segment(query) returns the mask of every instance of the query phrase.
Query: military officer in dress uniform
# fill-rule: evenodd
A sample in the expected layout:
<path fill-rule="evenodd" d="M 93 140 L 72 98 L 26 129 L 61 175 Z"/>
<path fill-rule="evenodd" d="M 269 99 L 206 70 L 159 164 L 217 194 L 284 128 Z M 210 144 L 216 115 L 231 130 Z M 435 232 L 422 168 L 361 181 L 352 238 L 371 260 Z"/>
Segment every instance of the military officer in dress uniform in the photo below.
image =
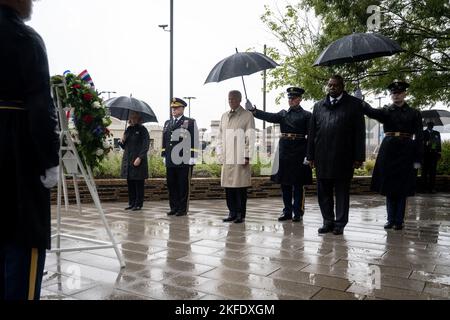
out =
<path fill-rule="evenodd" d="M 166 121 L 164 125 L 163 134 L 163 142 L 162 157 L 164 158 L 166 169 L 166 176 L 169 195 L 170 211 L 166 214 L 171 215 L 182 216 L 187 215 L 190 190 L 190 181 L 192 174 L 193 167 L 198 154 L 199 138 L 198 129 L 195 120 L 184 116 L 184 108 L 188 105 L 185 101 L 179 98 L 173 98 L 171 103 L 172 119 Z"/>
<path fill-rule="evenodd" d="M 304 163 L 306 155 L 308 129 L 311 113 L 303 109 L 300 105 L 304 89 L 297 87 L 289 87 L 287 91 L 289 107 L 288 111 L 282 110 L 277 113 L 270 113 L 259 110 L 247 99 L 246 109 L 252 112 L 255 118 L 274 123 L 280 124 L 281 135 L 277 153 L 278 160 L 273 167 L 272 181 L 281 184 L 284 206 L 283 212 L 277 221 L 291 220 L 297 222 L 302 219 L 304 212 L 304 204 L 305 198 L 304 189 L 304 185 L 312 184 L 312 172 L 310 166 Z"/>
<path fill-rule="evenodd" d="M 426 190 L 431 193 L 435 192 L 434 190 L 435 180 L 436 174 L 437 164 L 441 156 L 441 137 L 439 131 L 433 130 L 434 124 L 431 120 L 427 124 L 427 129 L 423 131 L 424 147 L 424 155 L 422 171 L 422 178 L 425 189 Z"/>
<path fill-rule="evenodd" d="M 50 211 L 50 189 L 57 184 L 59 169 L 59 141 L 55 108 L 50 95 L 50 80 L 47 56 L 43 40 L 35 31 L 23 22 L 31 17 L 32 9 L 32 0 L 0 0 L 0 144 L 0 171 L 2 175 L 0 182 L 1 227 L 0 232 L 0 300 L 39 300 L 45 260 L 46 250 L 50 248 Z"/>
<path fill-rule="evenodd" d="M 383 228 L 387 229 L 401 230 L 403 227 L 406 205 L 406 200 L 408 196 L 413 196 L 415 192 L 417 170 L 422 162 L 423 148 L 423 142 L 422 119 L 421 114 L 418 110 L 411 108 L 405 100 L 406 91 L 410 84 L 403 81 L 394 81 L 388 87 L 391 97 L 393 103 L 380 109 L 371 108 L 367 103 L 363 103 L 363 111 L 366 116 L 377 120 L 382 123 L 385 135 L 380 147 L 373 173 L 371 185 L 372 190 L 386 196 L 387 214 L 387 222 Z"/>

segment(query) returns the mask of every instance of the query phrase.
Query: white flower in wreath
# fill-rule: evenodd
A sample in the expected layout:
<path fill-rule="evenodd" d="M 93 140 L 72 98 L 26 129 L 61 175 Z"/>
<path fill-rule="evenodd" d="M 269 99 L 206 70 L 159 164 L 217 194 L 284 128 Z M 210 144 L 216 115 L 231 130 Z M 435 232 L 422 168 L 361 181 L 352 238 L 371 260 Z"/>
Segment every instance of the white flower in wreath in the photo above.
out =
<path fill-rule="evenodd" d="M 82 143 L 81 142 L 79 139 L 79 134 L 77 130 L 75 129 L 71 131 L 72 139 L 74 143 L 78 145 Z"/>
<path fill-rule="evenodd" d="M 104 154 L 104 150 L 102 149 L 97 149 L 96 153 L 94 153 L 98 156 L 102 156 Z"/>
<path fill-rule="evenodd" d="M 111 143 L 110 145 L 109 141 L 104 141 L 103 144 L 103 148 L 105 149 L 109 149 L 111 147 Z"/>
<path fill-rule="evenodd" d="M 95 109 L 99 109 L 103 107 L 102 106 L 100 102 L 96 101 L 92 103 L 92 107 Z"/>

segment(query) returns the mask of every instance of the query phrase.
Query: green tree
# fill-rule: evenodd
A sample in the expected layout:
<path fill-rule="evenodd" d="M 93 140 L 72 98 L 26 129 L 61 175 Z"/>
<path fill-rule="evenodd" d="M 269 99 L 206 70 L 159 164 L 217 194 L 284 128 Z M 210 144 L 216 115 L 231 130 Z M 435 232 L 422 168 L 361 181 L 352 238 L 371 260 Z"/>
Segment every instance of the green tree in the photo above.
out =
<path fill-rule="evenodd" d="M 341 73 L 348 81 L 347 91 L 353 91 L 358 77 L 361 81 L 361 87 L 368 93 L 380 93 L 394 79 L 406 79 L 410 82 L 411 101 L 414 106 L 421 107 L 441 101 L 450 106 L 450 8 L 448 0 L 302 0 L 286 6 L 284 12 L 266 6 L 262 19 L 272 32 L 285 47 L 281 49 L 270 49 L 269 54 L 283 65 L 269 73 L 273 79 L 269 84 L 269 89 L 292 84 L 302 85 L 307 91 L 306 98 L 320 99 L 323 95 L 323 86 L 330 73 Z M 333 41 L 353 32 L 367 32 L 367 26 L 373 12 L 367 12 L 369 5 L 377 5 L 380 11 L 380 24 L 378 32 L 395 40 L 406 50 L 402 53 L 359 63 L 328 67 L 311 67 L 323 49 Z M 310 17 L 313 13 L 321 21 L 316 31 Z"/>

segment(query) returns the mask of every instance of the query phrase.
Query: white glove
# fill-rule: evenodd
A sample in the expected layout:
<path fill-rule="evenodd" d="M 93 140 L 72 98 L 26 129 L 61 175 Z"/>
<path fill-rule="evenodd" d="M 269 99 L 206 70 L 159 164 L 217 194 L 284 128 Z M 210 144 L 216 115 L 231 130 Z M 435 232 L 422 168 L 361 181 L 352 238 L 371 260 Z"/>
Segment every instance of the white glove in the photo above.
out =
<path fill-rule="evenodd" d="M 47 169 L 46 168 L 45 175 L 46 176 L 40 176 L 40 179 L 43 185 L 48 189 L 50 189 L 57 185 L 58 181 L 60 167 L 58 166 Z"/>
<path fill-rule="evenodd" d="M 303 163 L 303 165 L 309 165 L 310 164 L 306 157 L 305 156 Z"/>
<path fill-rule="evenodd" d="M 190 158 L 189 161 L 189 165 L 195 165 L 196 161 L 196 159 L 194 158 Z"/>
<path fill-rule="evenodd" d="M 414 165 L 414 169 L 420 169 L 421 167 L 421 163 L 417 162 L 415 162 Z"/>
<path fill-rule="evenodd" d="M 163 164 L 166 165 L 166 159 L 167 158 L 163 157 L 162 156 Z"/>
<path fill-rule="evenodd" d="M 251 112 L 255 110 L 256 108 L 256 106 L 252 105 L 251 101 L 248 98 L 245 104 L 245 106 L 246 110 L 251 111 Z"/>

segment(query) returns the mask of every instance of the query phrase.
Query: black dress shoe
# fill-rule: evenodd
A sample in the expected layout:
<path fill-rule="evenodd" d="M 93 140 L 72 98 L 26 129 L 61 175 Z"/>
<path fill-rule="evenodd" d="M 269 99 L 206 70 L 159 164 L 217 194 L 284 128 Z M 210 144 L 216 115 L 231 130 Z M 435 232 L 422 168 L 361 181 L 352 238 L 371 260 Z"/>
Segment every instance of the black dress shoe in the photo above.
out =
<path fill-rule="evenodd" d="M 234 220 L 234 223 L 243 223 L 245 220 L 241 218 L 238 218 Z"/>
<path fill-rule="evenodd" d="M 168 212 L 167 213 L 168 216 L 175 215 L 176 213 L 176 211 L 172 211 L 172 210 Z"/>
<path fill-rule="evenodd" d="M 134 206 L 132 205 L 129 206 L 125 208 L 125 210 L 129 210 L 134 208 Z"/>
<path fill-rule="evenodd" d="M 142 207 L 138 206 L 135 207 L 130 210 L 134 211 L 138 211 L 142 209 Z"/>
<path fill-rule="evenodd" d="M 187 212 L 178 212 L 174 215 L 179 216 L 183 216 L 187 215 Z"/>
<path fill-rule="evenodd" d="M 399 224 L 401 225 L 394 225 L 393 228 L 395 230 L 402 230 L 404 228 L 403 224 Z"/>
<path fill-rule="evenodd" d="M 225 222 L 232 222 L 237 218 L 235 217 L 229 217 L 231 216 L 228 217 L 223 219 L 222 221 Z"/>
<path fill-rule="evenodd" d="M 341 228 L 338 227 L 333 229 L 333 234 L 336 235 L 342 235 L 344 230 L 345 229 Z"/>
<path fill-rule="evenodd" d="M 292 218 L 292 216 L 291 215 L 283 214 L 278 218 L 278 221 L 282 221 L 291 220 Z"/>
<path fill-rule="evenodd" d="M 300 216 L 294 216 L 292 219 L 293 222 L 298 222 L 302 221 L 303 217 L 299 215 Z"/>
<path fill-rule="evenodd" d="M 384 229 L 392 229 L 394 227 L 394 223 L 390 222 L 388 222 L 384 225 Z"/>
<path fill-rule="evenodd" d="M 318 233 L 321 234 L 329 233 L 333 231 L 333 227 L 331 226 L 322 226 L 322 227 L 318 229 Z"/>

